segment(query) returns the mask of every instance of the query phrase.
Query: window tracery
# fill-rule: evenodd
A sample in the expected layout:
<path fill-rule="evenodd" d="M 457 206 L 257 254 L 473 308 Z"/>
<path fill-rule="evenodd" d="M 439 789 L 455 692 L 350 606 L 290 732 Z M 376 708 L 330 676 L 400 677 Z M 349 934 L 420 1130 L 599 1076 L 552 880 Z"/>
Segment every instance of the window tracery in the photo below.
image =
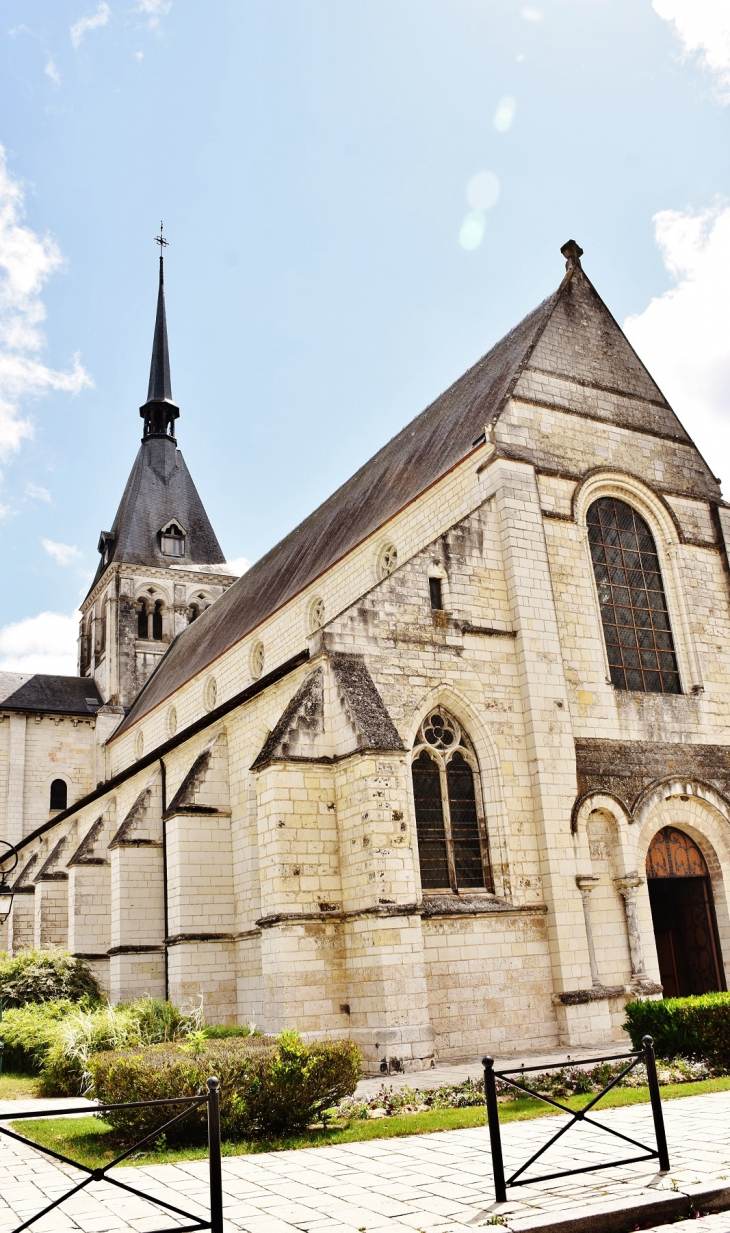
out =
<path fill-rule="evenodd" d="M 596 500 L 587 511 L 588 536 L 599 600 L 611 681 L 617 689 L 644 692 L 681 693 L 681 686 L 656 544 L 648 524 L 631 506 L 612 495 Z"/>
<path fill-rule="evenodd" d="M 384 579 L 394 572 L 398 564 L 398 555 L 396 546 L 392 543 L 387 543 L 381 550 L 378 562 L 378 574 L 380 579 Z"/>
<path fill-rule="evenodd" d="M 450 890 L 456 893 L 466 890 L 493 890 L 487 831 L 481 803 L 478 763 L 471 743 L 456 720 L 441 707 L 431 709 L 421 725 L 412 756 L 412 772 L 422 888 L 426 890 Z"/>

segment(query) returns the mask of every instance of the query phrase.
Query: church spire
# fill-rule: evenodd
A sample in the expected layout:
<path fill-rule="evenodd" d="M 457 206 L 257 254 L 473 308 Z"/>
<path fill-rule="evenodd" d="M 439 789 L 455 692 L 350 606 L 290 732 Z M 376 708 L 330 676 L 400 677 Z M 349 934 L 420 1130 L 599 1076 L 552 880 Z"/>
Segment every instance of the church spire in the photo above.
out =
<path fill-rule="evenodd" d="M 174 437 L 174 421 L 179 417 L 179 410 L 172 400 L 164 289 L 164 264 L 163 249 L 169 244 L 163 234 L 162 222 L 159 235 L 155 238 L 160 247 L 159 286 L 147 401 L 140 409 L 140 414 L 144 419 L 144 430 L 143 439 L 153 436 L 165 436 Z"/>

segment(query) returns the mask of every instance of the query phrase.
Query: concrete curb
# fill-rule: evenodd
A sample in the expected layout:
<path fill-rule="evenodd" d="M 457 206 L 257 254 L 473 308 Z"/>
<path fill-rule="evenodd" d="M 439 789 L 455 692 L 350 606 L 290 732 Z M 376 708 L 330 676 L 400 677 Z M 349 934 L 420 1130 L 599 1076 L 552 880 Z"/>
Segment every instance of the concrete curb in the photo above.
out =
<path fill-rule="evenodd" d="M 555 1212 L 545 1212 L 535 1216 L 510 1216 L 507 1211 L 501 1214 L 499 1208 L 508 1206 L 497 1204 L 478 1221 L 471 1221 L 475 1228 L 480 1227 L 496 1216 L 502 1216 L 504 1228 L 512 1233 L 538 1233 L 543 1230 L 552 1233 L 631 1233 L 637 1225 L 643 1229 L 691 1217 L 699 1210 L 704 1214 L 721 1212 L 730 1209 L 730 1186 L 712 1185 L 706 1186 L 698 1185 L 667 1192 L 628 1199 L 624 1203 L 608 1202 L 577 1209 L 568 1216 Z"/>

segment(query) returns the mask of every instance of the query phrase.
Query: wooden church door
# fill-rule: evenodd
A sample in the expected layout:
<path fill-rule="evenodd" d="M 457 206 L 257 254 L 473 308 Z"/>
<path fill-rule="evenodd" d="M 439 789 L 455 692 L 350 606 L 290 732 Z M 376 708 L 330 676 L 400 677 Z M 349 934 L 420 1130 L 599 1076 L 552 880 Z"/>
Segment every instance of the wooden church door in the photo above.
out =
<path fill-rule="evenodd" d="M 654 837 L 647 855 L 647 877 L 660 972 L 665 997 L 678 997 L 725 989 L 709 873 L 702 853 L 690 837 L 678 829 L 666 827 Z"/>

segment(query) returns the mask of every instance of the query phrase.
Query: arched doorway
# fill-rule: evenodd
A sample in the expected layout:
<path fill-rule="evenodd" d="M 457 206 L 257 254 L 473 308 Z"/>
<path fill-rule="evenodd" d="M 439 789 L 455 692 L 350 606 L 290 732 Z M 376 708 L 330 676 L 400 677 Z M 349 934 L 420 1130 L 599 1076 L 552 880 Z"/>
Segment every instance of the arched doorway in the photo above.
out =
<path fill-rule="evenodd" d="M 725 989 L 709 872 L 700 849 L 687 834 L 673 827 L 666 827 L 656 834 L 647 853 L 647 877 L 660 974 L 665 997 L 684 996 Z"/>

